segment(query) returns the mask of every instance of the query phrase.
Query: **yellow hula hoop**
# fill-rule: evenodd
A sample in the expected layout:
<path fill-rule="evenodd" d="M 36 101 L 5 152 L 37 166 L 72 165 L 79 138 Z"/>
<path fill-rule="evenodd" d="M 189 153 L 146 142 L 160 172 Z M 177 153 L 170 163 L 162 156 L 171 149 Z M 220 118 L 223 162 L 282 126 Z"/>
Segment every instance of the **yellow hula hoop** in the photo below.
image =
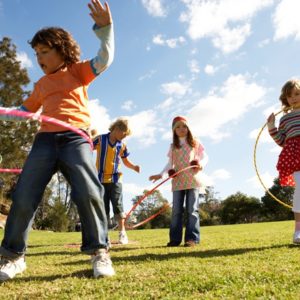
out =
<path fill-rule="evenodd" d="M 268 188 L 265 185 L 261 178 L 260 173 L 259 175 L 256 159 L 256 152 L 259 139 L 263 131 L 267 125 L 267 121 L 260 130 L 260 131 L 257 137 L 254 148 L 254 154 L 253 156 L 254 166 L 256 173 L 257 176 L 261 184 L 267 193 L 276 201 L 282 205 L 288 208 L 292 208 L 291 206 L 285 203 L 270 192 Z M 276 116 L 282 112 L 283 110 L 280 111 L 275 114 L 275 116 Z"/>

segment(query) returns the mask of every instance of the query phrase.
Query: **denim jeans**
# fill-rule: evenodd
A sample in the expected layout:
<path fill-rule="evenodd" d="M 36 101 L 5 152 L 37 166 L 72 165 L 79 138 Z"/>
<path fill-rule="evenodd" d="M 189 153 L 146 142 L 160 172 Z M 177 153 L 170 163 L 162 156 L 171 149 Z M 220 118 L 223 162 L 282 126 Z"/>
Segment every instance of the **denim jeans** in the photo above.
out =
<path fill-rule="evenodd" d="M 184 203 L 185 201 L 186 213 L 186 228 L 184 242 L 192 240 L 196 243 L 200 243 L 200 220 L 198 208 L 199 208 L 199 189 L 188 189 L 184 190 L 173 191 L 173 199 L 172 216 L 170 230 L 170 241 L 181 243 L 182 239 L 183 229 L 184 207 Z"/>
<path fill-rule="evenodd" d="M 105 192 L 104 195 L 104 199 L 105 207 L 107 218 L 111 217 L 110 216 L 110 202 L 112 205 L 114 215 L 118 220 L 126 217 L 123 207 L 123 206 L 122 183 L 120 182 L 116 182 L 118 183 L 101 183 L 104 187 Z"/>
<path fill-rule="evenodd" d="M 107 222 L 103 200 L 104 188 L 99 182 L 97 175 L 97 171 L 92 156 L 92 151 L 88 142 L 82 137 L 71 131 L 66 132 L 48 133 L 45 132 L 37 134 L 31 150 L 26 161 L 12 197 L 13 202 L 8 216 L 3 240 L 0 249 L 0 254 L 7 257 L 16 258 L 24 254 L 26 250 L 26 245 L 29 231 L 31 227 L 38 206 L 41 201 L 46 187 L 54 174 L 59 170 L 62 172 L 71 187 L 71 198 L 77 207 L 82 227 L 82 243 L 81 250 L 88 254 L 94 253 L 97 249 L 106 248 L 107 226 Z"/>

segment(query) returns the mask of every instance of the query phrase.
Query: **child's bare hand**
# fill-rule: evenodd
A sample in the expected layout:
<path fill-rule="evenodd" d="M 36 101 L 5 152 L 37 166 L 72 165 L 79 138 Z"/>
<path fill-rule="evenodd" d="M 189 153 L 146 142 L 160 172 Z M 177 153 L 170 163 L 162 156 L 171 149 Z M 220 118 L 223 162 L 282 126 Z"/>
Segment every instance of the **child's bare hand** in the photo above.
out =
<path fill-rule="evenodd" d="M 135 172 L 140 173 L 140 171 L 141 169 L 139 165 L 135 165 L 134 167 L 134 171 L 137 171 Z"/>
<path fill-rule="evenodd" d="M 275 116 L 273 112 L 268 118 L 267 120 L 267 124 L 269 128 L 271 127 L 275 127 Z"/>
<path fill-rule="evenodd" d="M 100 27 L 106 26 L 112 23 L 112 18 L 109 6 L 107 2 L 104 3 L 104 7 L 99 0 L 91 0 L 91 2 L 87 4 L 90 10 L 90 15 L 96 24 Z"/>
<path fill-rule="evenodd" d="M 153 175 L 149 177 L 149 180 L 153 182 L 155 182 L 163 177 L 159 174 L 155 175 Z"/>

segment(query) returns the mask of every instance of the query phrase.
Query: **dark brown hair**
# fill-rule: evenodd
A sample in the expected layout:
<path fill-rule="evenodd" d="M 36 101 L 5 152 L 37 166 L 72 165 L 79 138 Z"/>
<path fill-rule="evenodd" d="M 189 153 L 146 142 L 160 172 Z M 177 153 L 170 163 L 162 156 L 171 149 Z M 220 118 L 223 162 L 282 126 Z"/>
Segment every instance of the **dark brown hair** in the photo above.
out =
<path fill-rule="evenodd" d="M 291 94 L 294 88 L 295 89 L 300 90 L 300 80 L 296 79 L 291 79 L 285 83 L 281 90 L 281 93 L 279 98 L 281 102 L 284 109 L 286 109 L 290 108 L 290 105 L 288 104 L 287 97 L 291 96 Z"/>
<path fill-rule="evenodd" d="M 79 46 L 70 33 L 63 29 L 59 27 L 47 27 L 42 29 L 37 32 L 29 43 L 33 49 L 35 47 L 39 44 L 43 44 L 51 48 L 55 48 L 62 57 L 66 65 L 70 65 L 79 61 L 80 59 L 80 48 Z"/>

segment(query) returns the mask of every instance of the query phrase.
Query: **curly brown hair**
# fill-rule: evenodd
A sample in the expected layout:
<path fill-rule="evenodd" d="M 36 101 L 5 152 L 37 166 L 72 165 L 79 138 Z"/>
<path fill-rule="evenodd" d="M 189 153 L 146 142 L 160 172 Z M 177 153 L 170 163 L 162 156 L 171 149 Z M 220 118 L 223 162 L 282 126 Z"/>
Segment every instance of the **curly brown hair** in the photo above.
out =
<path fill-rule="evenodd" d="M 288 105 L 287 97 L 291 96 L 292 91 L 295 89 L 300 90 L 300 80 L 296 79 L 291 79 L 284 84 L 281 90 L 281 93 L 279 99 L 281 102 L 284 109 L 289 109 L 290 107 L 289 103 Z"/>
<path fill-rule="evenodd" d="M 116 128 L 117 128 L 122 131 L 126 133 L 126 134 L 128 137 L 131 133 L 131 131 L 129 127 L 129 121 L 127 119 L 123 118 L 119 118 L 116 120 L 110 125 L 109 130 L 111 132 Z"/>
<path fill-rule="evenodd" d="M 195 147 L 196 146 L 196 142 L 188 126 L 186 125 L 188 130 L 187 137 L 187 142 L 191 147 Z M 180 140 L 176 133 L 175 132 L 176 126 L 173 130 L 173 147 L 179 149 L 180 147 L 181 149 Z"/>
<path fill-rule="evenodd" d="M 28 42 L 32 48 L 36 47 L 39 43 L 47 46 L 51 48 L 55 48 L 62 57 L 66 65 L 70 65 L 79 61 L 80 61 L 80 48 L 79 46 L 70 33 L 63 29 L 59 27 L 45 27 L 37 32 L 34 36 L 31 41 Z"/>

